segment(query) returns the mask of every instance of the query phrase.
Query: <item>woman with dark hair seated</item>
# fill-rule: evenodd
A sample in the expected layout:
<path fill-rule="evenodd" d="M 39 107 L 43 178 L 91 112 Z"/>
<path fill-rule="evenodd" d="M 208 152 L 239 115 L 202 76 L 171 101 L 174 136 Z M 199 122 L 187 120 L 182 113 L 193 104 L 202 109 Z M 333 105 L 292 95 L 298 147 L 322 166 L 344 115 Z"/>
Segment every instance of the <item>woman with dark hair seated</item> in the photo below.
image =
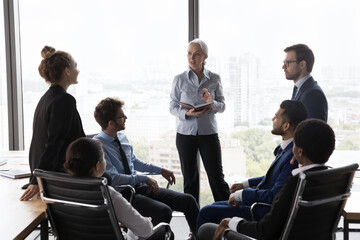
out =
<path fill-rule="evenodd" d="M 106 162 L 104 159 L 104 155 L 101 143 L 96 140 L 84 137 L 82 137 L 72 142 L 69 146 L 66 152 L 66 160 L 64 164 L 65 170 L 71 175 L 79 177 L 101 177 L 106 169 Z M 109 191 L 114 208 L 117 219 L 122 225 L 128 228 L 127 233 L 123 232 L 126 240 L 141 239 L 145 238 L 150 239 L 164 239 L 165 229 L 159 231 L 153 232 L 153 225 L 150 219 L 140 215 L 122 195 L 110 186 L 108 186 Z"/>

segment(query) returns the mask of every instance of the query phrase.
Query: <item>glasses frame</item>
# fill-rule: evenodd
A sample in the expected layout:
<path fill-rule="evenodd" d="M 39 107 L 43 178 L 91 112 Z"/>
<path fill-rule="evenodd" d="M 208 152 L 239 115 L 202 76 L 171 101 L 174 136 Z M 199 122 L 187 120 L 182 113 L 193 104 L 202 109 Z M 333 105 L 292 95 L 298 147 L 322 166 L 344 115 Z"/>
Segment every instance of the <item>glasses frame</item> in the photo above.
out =
<path fill-rule="evenodd" d="M 126 116 L 127 115 L 123 114 L 122 115 L 115 118 L 116 119 L 126 118 Z"/>
<path fill-rule="evenodd" d="M 298 60 L 288 61 L 284 60 L 283 62 L 283 66 L 284 65 L 287 67 L 289 67 L 290 63 L 297 62 L 295 63 L 299 63 L 299 61 Z"/>

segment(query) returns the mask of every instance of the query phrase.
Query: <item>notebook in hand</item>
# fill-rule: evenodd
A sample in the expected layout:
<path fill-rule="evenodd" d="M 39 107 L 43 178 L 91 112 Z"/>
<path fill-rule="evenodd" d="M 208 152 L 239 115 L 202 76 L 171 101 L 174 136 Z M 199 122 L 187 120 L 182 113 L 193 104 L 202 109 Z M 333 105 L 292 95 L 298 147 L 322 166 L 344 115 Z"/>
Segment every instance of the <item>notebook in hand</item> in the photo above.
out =
<path fill-rule="evenodd" d="M 6 171 L 0 171 L 0 175 L 6 177 L 14 179 L 24 178 L 32 176 L 30 170 L 26 170 L 12 169 L 14 170 Z"/>
<path fill-rule="evenodd" d="M 196 111 L 201 111 L 205 109 L 209 109 L 211 107 L 212 103 L 213 102 L 205 103 L 201 104 L 193 106 L 193 105 L 181 102 L 178 103 L 184 108 L 189 109 L 195 108 L 193 109 Z"/>

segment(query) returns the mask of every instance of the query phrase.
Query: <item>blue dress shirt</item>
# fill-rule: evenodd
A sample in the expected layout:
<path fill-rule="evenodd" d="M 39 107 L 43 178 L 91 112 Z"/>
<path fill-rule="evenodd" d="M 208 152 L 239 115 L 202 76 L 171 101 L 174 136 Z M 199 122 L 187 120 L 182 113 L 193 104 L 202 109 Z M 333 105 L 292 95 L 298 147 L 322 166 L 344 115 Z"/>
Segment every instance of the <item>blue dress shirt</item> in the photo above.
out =
<path fill-rule="evenodd" d="M 125 174 L 125 172 L 120 153 L 119 148 L 116 142 L 114 142 L 114 138 L 108 135 L 105 132 L 101 131 L 98 135 L 94 136 L 94 138 L 102 142 L 106 163 L 106 172 L 111 176 L 112 180 L 112 185 L 115 186 L 124 184 L 128 184 L 134 186 L 140 183 L 145 183 L 147 180 L 147 176 L 139 174 L 136 171 L 149 173 L 154 174 L 161 174 L 162 168 L 158 167 L 154 165 L 143 162 L 137 158 L 133 152 L 133 148 L 126 136 L 122 133 L 118 131 L 117 135 L 127 158 L 130 169 L 131 175 Z"/>
<path fill-rule="evenodd" d="M 180 119 L 177 129 L 177 132 L 184 135 L 208 135 L 217 133 L 217 125 L 215 115 L 216 112 L 222 113 L 225 109 L 225 101 L 220 76 L 204 68 L 202 81 L 199 83 L 197 76 L 190 68 L 188 70 L 176 76 L 175 76 L 170 97 L 171 99 L 169 108 L 171 113 Z M 193 105 L 197 105 L 205 103 L 200 97 L 203 93 L 203 88 L 207 89 L 211 95 L 213 100 L 213 106 L 210 111 L 198 117 L 188 117 L 185 115 L 188 110 L 180 105 L 179 102 L 182 102 Z"/>

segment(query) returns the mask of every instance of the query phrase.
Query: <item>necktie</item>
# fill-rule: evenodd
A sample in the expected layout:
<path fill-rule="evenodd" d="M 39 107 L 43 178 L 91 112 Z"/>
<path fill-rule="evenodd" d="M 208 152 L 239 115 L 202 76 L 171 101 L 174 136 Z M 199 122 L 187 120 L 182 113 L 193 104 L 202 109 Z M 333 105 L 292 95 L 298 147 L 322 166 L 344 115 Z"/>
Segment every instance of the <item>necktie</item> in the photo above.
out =
<path fill-rule="evenodd" d="M 274 155 L 277 157 L 283 150 L 279 144 L 275 149 L 274 151 Z"/>
<path fill-rule="evenodd" d="M 267 177 L 270 173 L 271 172 L 273 167 L 276 163 L 277 162 L 273 162 L 270 167 L 266 174 L 261 181 L 257 186 L 256 189 L 260 189 L 267 179 Z M 277 157 L 283 150 L 279 144 L 275 149 L 274 151 L 274 155 Z"/>
<path fill-rule="evenodd" d="M 297 89 L 298 89 L 296 85 L 294 85 L 293 90 L 292 96 L 291 100 L 295 100 L 296 92 L 297 94 Z"/>
<path fill-rule="evenodd" d="M 125 172 L 125 174 L 129 174 L 129 175 L 131 174 L 129 166 L 125 153 L 117 136 L 116 136 L 114 140 L 114 142 L 116 142 L 119 148 L 121 157 Z"/>

